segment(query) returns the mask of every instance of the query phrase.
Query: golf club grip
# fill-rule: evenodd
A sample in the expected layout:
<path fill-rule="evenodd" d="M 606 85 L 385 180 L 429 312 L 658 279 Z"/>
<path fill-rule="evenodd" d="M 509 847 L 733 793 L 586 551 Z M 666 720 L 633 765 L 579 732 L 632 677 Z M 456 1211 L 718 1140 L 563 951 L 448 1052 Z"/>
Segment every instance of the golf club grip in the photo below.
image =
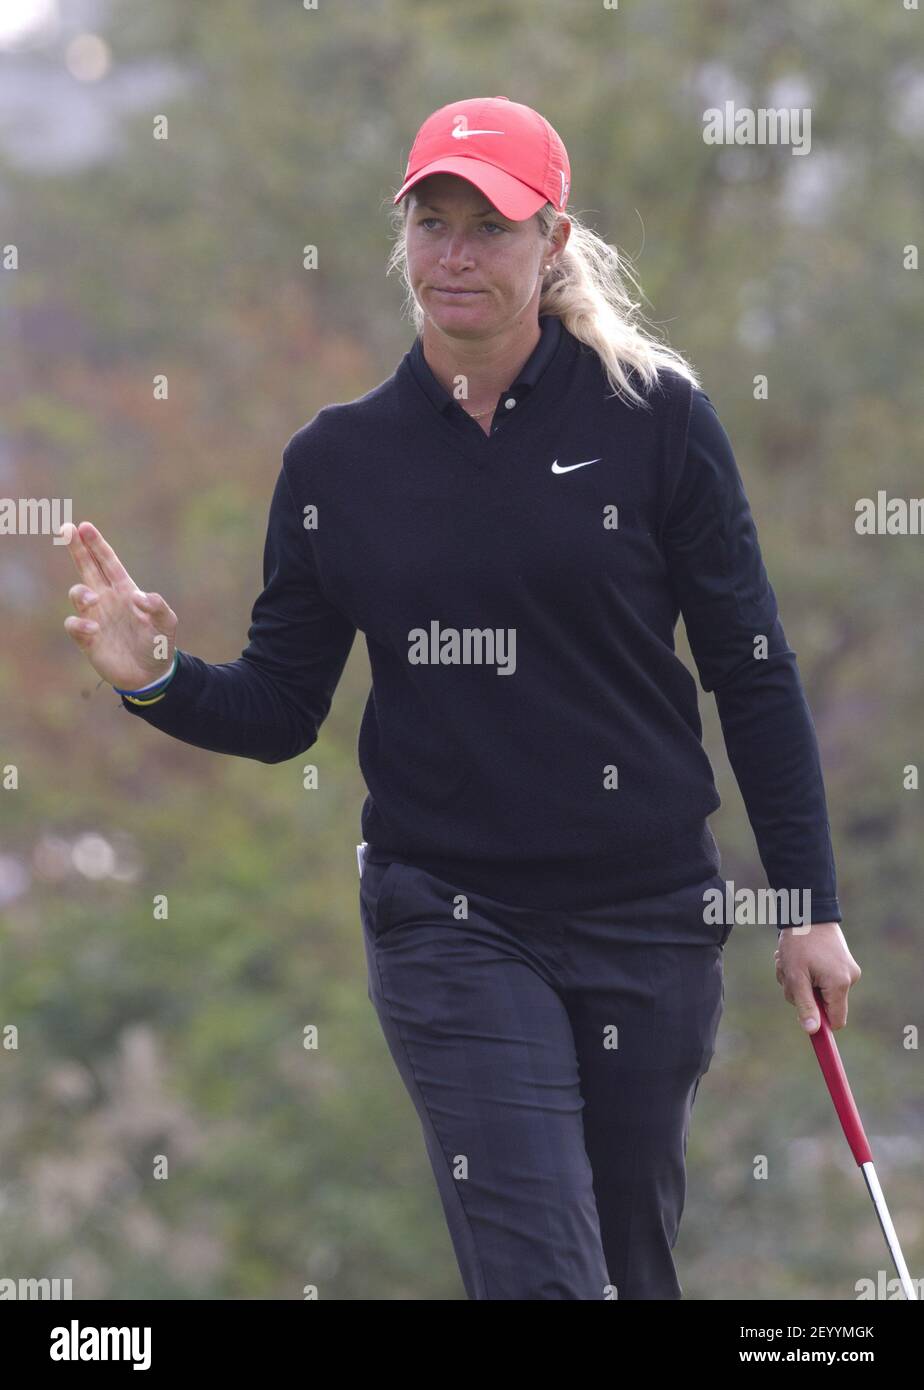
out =
<path fill-rule="evenodd" d="M 858 1165 L 872 1161 L 872 1152 L 863 1128 L 829 1021 L 820 990 L 816 987 L 813 991 L 819 1006 L 820 1026 L 816 1032 L 810 1035 L 819 1063 L 850 1148 Z"/>

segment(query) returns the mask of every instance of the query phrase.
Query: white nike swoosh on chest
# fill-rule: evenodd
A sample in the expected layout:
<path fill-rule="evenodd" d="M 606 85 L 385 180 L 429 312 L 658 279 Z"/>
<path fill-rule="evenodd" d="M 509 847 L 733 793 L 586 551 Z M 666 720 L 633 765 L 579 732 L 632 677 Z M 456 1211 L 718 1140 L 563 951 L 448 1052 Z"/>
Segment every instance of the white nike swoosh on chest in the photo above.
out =
<path fill-rule="evenodd" d="M 551 470 L 554 473 L 562 474 L 602 460 L 598 458 L 571 465 L 565 466 L 559 466 L 557 459 L 552 463 Z"/>

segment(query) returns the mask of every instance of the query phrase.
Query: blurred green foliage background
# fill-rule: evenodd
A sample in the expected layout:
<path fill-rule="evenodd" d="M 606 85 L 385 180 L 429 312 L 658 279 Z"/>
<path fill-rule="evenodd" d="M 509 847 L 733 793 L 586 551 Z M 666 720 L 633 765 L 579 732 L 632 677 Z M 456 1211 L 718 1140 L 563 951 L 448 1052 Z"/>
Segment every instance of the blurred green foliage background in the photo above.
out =
<path fill-rule="evenodd" d="M 212 662 L 239 654 L 260 582 L 266 514 L 284 443 L 327 402 L 352 400 L 389 376 L 412 341 L 400 284 L 386 277 L 388 212 L 419 124 L 453 98 L 502 94 L 540 108 L 564 138 L 572 160 L 572 207 L 634 259 L 652 321 L 696 366 L 735 447 L 788 638 L 797 652 L 822 751 L 848 944 L 864 970 L 838 1041 L 913 1276 L 923 1272 L 921 1061 L 903 1030 L 921 1025 L 921 793 L 902 784 L 922 756 L 922 537 L 855 535 L 856 499 L 920 492 L 924 323 L 920 273 L 904 263 L 924 230 L 924 16 L 893 5 L 646 0 L 609 9 L 583 0 L 289 5 L 124 0 L 99 21 L 106 71 L 80 97 L 113 137 L 98 158 L 50 168 L 20 154 L 31 130 L 5 119 L 0 177 L 0 244 L 19 247 L 19 269 L 3 271 L 2 493 L 74 498 L 74 521 L 93 520 L 142 587 L 161 592 L 180 616 L 179 645 Z M 370 670 L 360 635 L 317 746 L 277 768 L 191 749 L 127 717 L 63 631 L 73 564 L 47 537 L 4 537 L 0 549 L 0 771 L 15 764 L 20 784 L 0 794 L 0 1276 L 71 1276 L 76 1298 L 301 1298 L 307 1284 L 328 1300 L 464 1298 L 419 1128 L 366 996 L 355 852 L 363 794 L 355 746 Z M 688 1299 L 855 1299 L 857 1280 L 893 1273 L 864 1185 L 842 1135 L 811 1049 L 773 976 L 774 930 L 737 926 L 726 949 L 726 1008 L 716 1056 L 697 1097 L 688 1157 L 688 1200 L 675 1260 Z M 702 112 L 731 98 L 744 105 L 812 107 L 812 150 L 705 145 Z M 710 696 L 700 701 L 723 806 L 712 819 L 727 878 L 756 887 L 766 884 Z M 73 83 L 66 30 L 27 52 L 0 52 L 0 78 L 61 93 Z M 304 763 L 318 764 L 320 789 L 303 790 Z M 170 399 L 154 401 L 152 379 L 167 374 Z M 169 117 L 169 139 L 151 138 L 156 115 Z M 319 269 L 302 268 L 307 244 L 318 246 Z M 754 1180 L 755 1155 L 767 1155 L 769 1179 Z M 318 1050 L 302 1046 L 309 1024 L 319 1027 Z M 752 398 L 762 372 L 770 399 Z"/>

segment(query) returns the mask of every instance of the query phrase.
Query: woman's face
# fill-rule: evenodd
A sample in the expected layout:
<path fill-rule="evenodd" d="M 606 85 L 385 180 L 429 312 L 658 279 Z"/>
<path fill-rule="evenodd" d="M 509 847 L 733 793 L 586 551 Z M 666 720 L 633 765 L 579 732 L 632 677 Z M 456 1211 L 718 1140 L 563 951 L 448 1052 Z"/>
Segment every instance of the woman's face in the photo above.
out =
<path fill-rule="evenodd" d="M 539 297 L 542 265 L 546 264 L 551 247 L 541 237 L 534 217 L 518 222 L 505 218 L 473 184 L 456 175 L 440 173 L 421 181 L 408 193 L 409 207 L 406 228 L 408 278 L 418 303 L 437 328 L 451 336 L 476 338 L 489 335 L 523 315 Z M 463 288 L 467 293 L 445 293 Z"/>

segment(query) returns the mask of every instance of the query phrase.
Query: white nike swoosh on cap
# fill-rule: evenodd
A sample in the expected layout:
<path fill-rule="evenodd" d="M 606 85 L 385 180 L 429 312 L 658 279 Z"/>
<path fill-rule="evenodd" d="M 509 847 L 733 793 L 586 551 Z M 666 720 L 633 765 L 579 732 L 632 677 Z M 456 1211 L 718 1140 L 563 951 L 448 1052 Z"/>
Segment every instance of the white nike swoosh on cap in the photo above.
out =
<path fill-rule="evenodd" d="M 551 467 L 551 472 L 561 474 L 602 460 L 598 458 L 567 466 L 560 466 L 556 458 Z"/>
<path fill-rule="evenodd" d="M 456 127 L 451 131 L 452 138 L 463 139 L 473 135 L 496 134 L 504 134 L 505 132 L 498 130 L 481 130 L 465 129 Z"/>

